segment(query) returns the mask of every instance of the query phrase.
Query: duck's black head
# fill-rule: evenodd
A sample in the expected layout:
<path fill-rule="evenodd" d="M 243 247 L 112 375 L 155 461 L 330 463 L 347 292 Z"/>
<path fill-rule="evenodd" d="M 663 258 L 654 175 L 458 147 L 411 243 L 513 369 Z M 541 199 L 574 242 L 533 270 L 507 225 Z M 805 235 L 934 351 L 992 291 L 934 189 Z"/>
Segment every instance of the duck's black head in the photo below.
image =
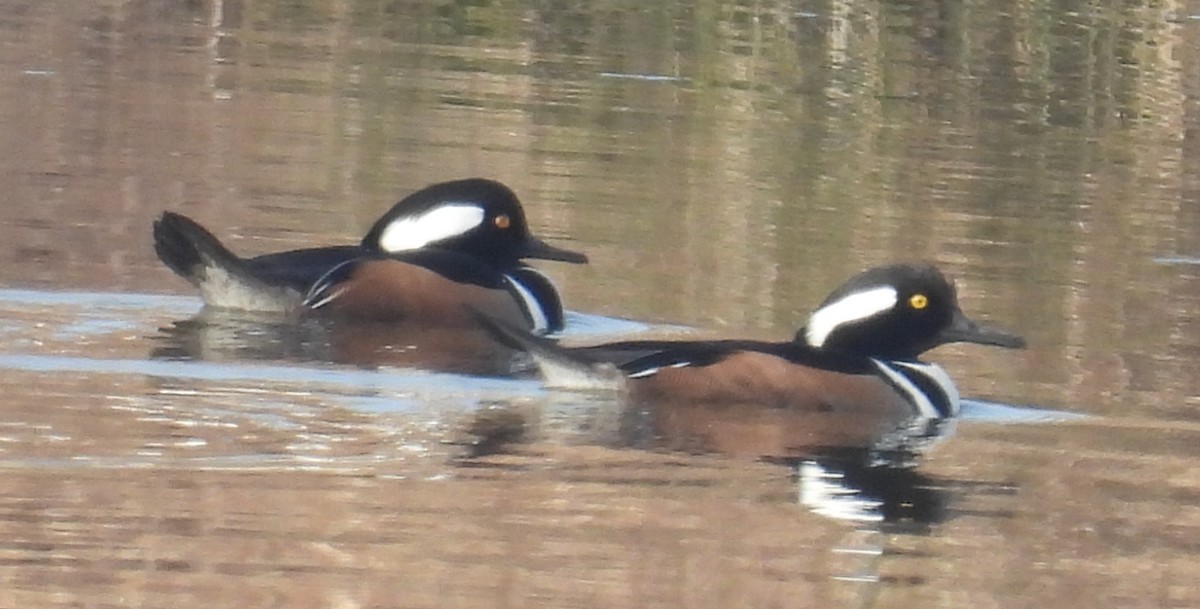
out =
<path fill-rule="evenodd" d="M 797 334 L 796 341 L 818 349 L 885 359 L 914 359 L 922 353 L 940 345 L 952 342 L 967 342 L 1011 348 L 1023 348 L 1026 342 L 1019 336 L 983 326 L 966 317 L 959 307 L 955 286 L 930 264 L 898 264 L 873 268 L 858 274 L 833 291 L 810 317 L 806 325 Z"/>
<path fill-rule="evenodd" d="M 549 245 L 530 234 L 521 203 L 511 189 L 497 181 L 480 178 L 471 178 L 430 185 L 408 196 L 396 204 L 374 224 L 362 241 L 362 248 L 377 254 L 388 255 L 429 248 L 455 251 L 488 261 L 498 266 L 509 266 L 524 258 L 536 258 L 577 263 L 587 263 L 586 255 Z"/>

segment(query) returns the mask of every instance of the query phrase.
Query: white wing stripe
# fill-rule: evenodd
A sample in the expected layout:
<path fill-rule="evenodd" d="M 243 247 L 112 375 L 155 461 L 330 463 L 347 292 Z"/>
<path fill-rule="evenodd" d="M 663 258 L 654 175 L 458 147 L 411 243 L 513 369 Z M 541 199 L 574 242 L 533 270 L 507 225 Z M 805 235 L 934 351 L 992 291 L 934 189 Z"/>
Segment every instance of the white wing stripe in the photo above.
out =
<path fill-rule="evenodd" d="M 520 300 L 522 306 L 530 317 L 533 325 L 532 332 L 539 333 L 543 333 L 547 331 L 549 327 L 549 321 L 543 309 L 542 305 L 533 293 L 516 279 L 512 276 L 505 274 L 505 279 L 516 293 Z"/>
<path fill-rule="evenodd" d="M 872 359 L 877 368 L 893 385 L 896 389 L 904 394 L 921 416 L 932 419 L 938 419 L 956 415 L 959 410 L 959 396 L 954 384 L 940 367 L 934 364 L 911 362 L 887 361 Z M 940 388 L 949 402 L 949 413 L 943 413 L 920 387 L 904 373 L 891 366 L 899 366 L 928 379 Z"/>
<path fill-rule="evenodd" d="M 651 376 L 655 374 L 659 371 L 660 367 L 653 367 L 644 370 L 632 373 L 627 375 L 627 378 L 632 379 L 636 379 L 643 378 Z"/>
<path fill-rule="evenodd" d="M 949 416 L 957 416 L 960 411 L 960 395 L 953 381 L 939 365 L 930 363 L 916 362 L 892 361 L 891 365 L 903 367 L 932 381 L 942 391 L 949 403 Z"/>

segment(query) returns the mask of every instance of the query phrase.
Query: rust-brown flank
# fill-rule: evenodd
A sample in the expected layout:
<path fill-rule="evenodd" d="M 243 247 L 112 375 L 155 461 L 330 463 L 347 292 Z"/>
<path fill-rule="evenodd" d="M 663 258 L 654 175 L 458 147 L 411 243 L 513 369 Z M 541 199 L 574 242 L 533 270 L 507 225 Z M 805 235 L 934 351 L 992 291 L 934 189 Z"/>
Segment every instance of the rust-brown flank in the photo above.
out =
<path fill-rule="evenodd" d="M 661 439 L 677 448 L 709 450 L 732 454 L 790 456 L 805 455 L 820 447 L 867 447 L 911 416 L 912 406 L 881 379 L 872 375 L 854 375 L 803 367 L 765 353 L 740 352 L 709 366 L 662 369 L 654 376 L 629 381 L 633 399 L 649 408 Z"/>
<path fill-rule="evenodd" d="M 492 289 L 452 281 L 422 267 L 395 260 L 373 260 L 360 263 L 349 278 L 336 288 L 345 290 L 322 309 L 330 314 L 352 316 L 357 319 L 418 321 L 434 325 L 473 327 L 476 323 L 463 308 L 468 304 L 494 317 L 526 329 L 532 328 L 530 322 L 510 293 L 502 289 Z"/>

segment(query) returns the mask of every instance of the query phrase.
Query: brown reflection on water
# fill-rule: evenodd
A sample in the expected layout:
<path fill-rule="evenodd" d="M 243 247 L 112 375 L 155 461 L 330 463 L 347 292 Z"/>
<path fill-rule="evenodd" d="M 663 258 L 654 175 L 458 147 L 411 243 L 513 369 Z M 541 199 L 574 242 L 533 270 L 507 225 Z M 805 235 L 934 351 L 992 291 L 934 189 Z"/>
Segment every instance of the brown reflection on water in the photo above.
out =
<path fill-rule="evenodd" d="M 796 552 L 794 544 L 817 545 L 838 534 L 835 526 L 797 518 L 792 509 L 760 505 L 761 497 L 780 482 L 739 469 L 736 477 L 716 463 L 712 471 L 611 484 L 600 466 L 563 478 L 536 471 L 474 470 L 452 481 L 403 480 L 371 475 L 345 476 L 290 471 L 236 472 L 162 468 L 142 470 L 13 470 L 5 473 L 0 518 L 7 554 L 21 565 L 7 577 L 0 601 L 12 606 L 101 605 L 143 605 L 282 604 L 304 608 L 342 605 L 399 606 L 666 606 L 682 602 L 692 606 L 769 605 L 820 606 L 854 599 L 855 590 L 830 581 L 814 587 L 808 575 L 827 557 Z M 762 527 L 751 533 L 737 524 L 752 519 Z M 664 466 L 650 459 L 637 467 L 649 470 Z M 664 502 L 661 484 L 674 491 Z"/>
<path fill-rule="evenodd" d="M 446 419 L 356 411 L 332 397 L 279 382 L 164 381 L 148 374 L 2 371 L 4 576 L 0 605 L 163 604 L 579 605 L 1196 606 L 1195 429 L 1200 398 L 1197 266 L 1158 264 L 1154 258 L 1200 256 L 1200 165 L 1197 161 L 1200 27 L 1184 5 L 952 6 L 948 3 L 522 4 L 140 0 L 114 3 L 0 1 L 0 285 L 43 289 L 191 293 L 150 252 L 149 222 L 166 207 L 193 215 L 244 254 L 355 240 L 392 201 L 432 181 L 477 174 L 502 179 L 525 199 L 534 230 L 592 255 L 589 267 L 547 266 L 570 309 L 714 327 L 738 336 L 788 337 L 827 291 L 857 270 L 885 261 L 931 258 L 958 280 L 965 311 L 1025 334 L 1031 349 L 1019 354 L 953 346 L 934 353 L 967 394 L 1104 415 L 1104 420 L 1033 428 L 966 422 L 920 468 L 949 497 L 948 517 L 921 536 L 887 529 L 875 540 L 890 552 L 876 563 L 847 567 L 833 550 L 858 530 L 799 510 L 787 468 L 752 460 L 542 442 L 468 466 L 455 462 Z M 5 349 L 17 354 L 139 361 L 161 344 L 146 338 L 183 315 L 158 311 L 119 314 L 122 326 L 104 333 L 70 329 L 55 306 L 4 307 Z M 832 578 L 861 570 L 881 583 L 840 587 Z M 243 361 L 238 342 L 200 359 Z M 329 353 L 283 359 L 356 362 Z"/>
<path fill-rule="evenodd" d="M 979 493 L 967 488 L 957 494 L 960 517 L 948 520 L 938 535 L 917 541 L 921 550 L 942 558 L 933 569 L 952 577 L 958 584 L 940 600 L 951 607 L 982 603 L 999 598 L 1020 605 L 1050 603 L 1082 607 L 1081 590 L 1094 590 L 1108 602 L 1124 605 L 1185 607 L 1196 603 L 1198 592 L 1194 582 L 1200 516 L 1194 508 L 1196 494 L 1197 427 L 1193 424 L 1137 425 L 1122 419 L 1065 427 L 982 428 L 963 432 L 958 442 L 947 442 L 926 465 L 925 472 L 941 478 L 989 481 L 1015 490 L 1007 494 Z M 1148 435 L 1155 438 L 1153 449 L 1145 443 Z M 965 564 L 981 567 L 963 570 Z"/>
<path fill-rule="evenodd" d="M 212 362 L 281 361 L 343 364 L 368 368 L 388 367 L 481 376 L 503 376 L 515 369 L 514 352 L 498 343 L 482 329 L 462 328 L 424 327 L 416 324 L 336 321 L 327 319 L 282 320 L 269 316 L 240 316 L 235 312 L 205 311 L 193 318 L 175 321 L 159 330 L 154 337 L 156 345 L 150 353 L 152 359 L 194 360 Z"/>

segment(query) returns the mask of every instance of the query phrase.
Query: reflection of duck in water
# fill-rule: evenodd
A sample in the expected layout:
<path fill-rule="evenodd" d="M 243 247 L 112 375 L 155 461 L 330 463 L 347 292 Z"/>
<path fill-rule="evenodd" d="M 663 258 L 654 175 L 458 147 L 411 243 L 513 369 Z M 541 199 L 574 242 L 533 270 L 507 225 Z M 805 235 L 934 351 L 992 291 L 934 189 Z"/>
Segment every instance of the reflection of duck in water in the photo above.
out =
<path fill-rule="evenodd" d="M 358 245 L 319 247 L 241 258 L 224 247 L 215 236 L 185 216 L 166 211 L 154 225 L 155 250 L 162 262 L 197 287 L 208 308 L 273 313 L 293 313 L 312 310 L 351 320 L 397 321 L 428 326 L 471 326 L 462 306 L 467 304 L 516 326 L 540 333 L 559 330 L 563 324 L 562 302 L 548 278 L 520 261 L 526 257 L 584 263 L 587 256 L 545 244 L 530 234 L 520 202 L 508 187 L 486 179 L 468 179 L 431 185 L 403 199 L 378 220 Z"/>
<path fill-rule="evenodd" d="M 286 319 L 257 315 L 231 315 L 224 311 L 206 310 L 194 318 L 176 321 L 158 331 L 150 357 L 157 359 L 192 360 L 212 362 L 285 361 L 323 364 L 340 364 L 367 368 L 386 367 L 487 376 L 505 375 L 511 370 L 511 350 L 498 344 L 484 332 L 471 328 L 320 318 Z"/>
<path fill-rule="evenodd" d="M 1024 347 L 1021 337 L 980 325 L 963 315 L 954 288 L 933 265 L 903 264 L 870 269 L 850 279 L 828 296 L 790 342 L 744 340 L 688 341 L 629 341 L 574 348 L 563 347 L 483 314 L 476 316 L 500 341 L 531 353 L 548 385 L 621 387 L 630 400 L 620 425 L 623 438 L 636 444 L 787 460 L 834 457 L 871 465 L 908 465 L 913 454 L 941 432 L 941 423 L 959 413 L 959 394 L 942 367 L 917 359 L 922 353 L 947 342 L 968 342 L 1012 348 Z"/>

